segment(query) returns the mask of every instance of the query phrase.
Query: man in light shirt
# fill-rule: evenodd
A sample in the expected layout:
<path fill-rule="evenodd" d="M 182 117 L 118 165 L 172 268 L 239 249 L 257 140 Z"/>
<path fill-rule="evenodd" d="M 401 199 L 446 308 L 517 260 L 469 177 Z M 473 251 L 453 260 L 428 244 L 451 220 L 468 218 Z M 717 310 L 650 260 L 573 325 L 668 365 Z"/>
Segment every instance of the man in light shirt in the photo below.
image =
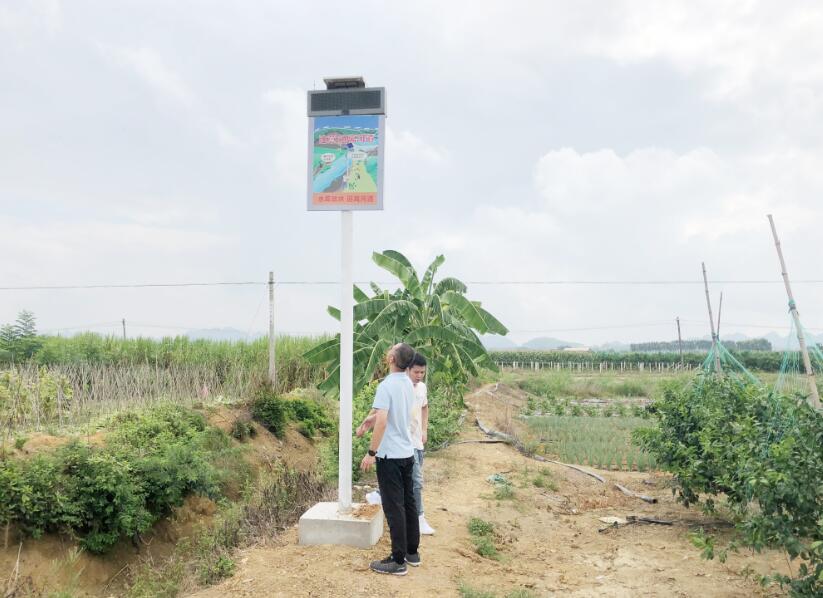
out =
<path fill-rule="evenodd" d="M 376 465 L 383 510 L 390 530 L 392 553 L 385 559 L 374 561 L 370 564 L 370 569 L 378 573 L 397 575 L 407 575 L 407 565 L 420 566 L 421 560 L 418 552 L 419 542 L 419 523 L 413 485 L 414 451 L 410 431 L 409 419 L 414 397 L 413 385 L 407 373 L 415 354 L 414 350 L 406 343 L 399 343 L 391 348 L 387 355 L 390 374 L 378 385 L 372 408 L 374 414 L 373 425 L 374 429 L 367 454 L 362 458 L 361 469 L 366 472 Z"/>
<path fill-rule="evenodd" d="M 425 518 L 422 500 L 424 451 L 427 438 L 429 411 L 427 396 L 427 388 L 424 382 L 427 365 L 426 358 L 416 352 L 408 373 L 414 385 L 414 402 L 410 416 L 410 429 L 414 450 L 415 463 L 413 471 L 414 493 L 418 512 L 420 533 L 424 535 L 432 535 L 436 532 L 428 523 Z"/>
<path fill-rule="evenodd" d="M 426 520 L 422 504 L 423 473 L 422 468 L 424 457 L 424 450 L 427 439 L 429 412 L 427 397 L 427 387 L 423 381 L 426 373 L 427 363 L 424 357 L 416 352 L 408 371 L 408 375 L 414 386 L 414 398 L 409 415 L 409 429 L 414 449 L 414 460 L 413 477 L 415 501 L 417 505 L 419 532 L 423 535 L 433 535 L 435 531 Z M 376 412 L 373 408 L 357 429 L 355 433 L 358 437 L 362 436 L 375 425 Z"/>

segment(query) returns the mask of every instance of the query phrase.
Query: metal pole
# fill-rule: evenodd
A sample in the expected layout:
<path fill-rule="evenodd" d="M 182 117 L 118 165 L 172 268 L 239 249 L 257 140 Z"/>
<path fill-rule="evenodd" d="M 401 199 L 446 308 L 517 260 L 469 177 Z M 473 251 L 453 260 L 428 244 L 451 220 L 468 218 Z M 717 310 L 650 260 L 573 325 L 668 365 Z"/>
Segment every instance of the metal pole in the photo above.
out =
<path fill-rule="evenodd" d="M 680 321 L 679 317 L 677 317 L 676 320 L 677 325 L 678 337 L 679 350 L 681 366 L 684 364 L 683 349 L 681 332 Z"/>
<path fill-rule="evenodd" d="M 352 217 L 352 211 L 341 211 L 341 267 L 342 273 L 341 304 L 340 368 L 339 373 L 340 389 L 338 499 L 340 513 L 349 513 L 352 509 L 352 488 L 351 484 L 352 462 L 352 405 L 353 383 L 353 314 Z"/>
<path fill-rule="evenodd" d="M 273 390 L 276 386 L 276 365 L 275 332 L 274 309 L 274 275 L 270 270 L 268 282 L 269 306 L 269 323 L 268 346 L 268 359 L 269 357 L 268 369 L 269 381 Z"/>
<path fill-rule="evenodd" d="M 809 398 L 811 405 L 817 409 L 821 409 L 821 402 L 816 383 L 814 372 L 812 368 L 804 335 L 800 322 L 799 315 L 791 288 L 786 266 L 782 251 L 781 244 L 777 235 L 776 229 L 772 215 L 768 213 L 768 218 L 772 232 L 781 267 L 781 271 L 789 301 L 789 306 L 796 330 L 802 357 L 808 380 L 810 393 Z"/>
<path fill-rule="evenodd" d="M 126 340 L 126 322 L 124 317 L 122 320 L 122 329 L 123 339 Z"/>
<path fill-rule="evenodd" d="M 704 262 L 702 262 L 702 270 L 704 282 L 704 286 L 706 298 L 709 317 L 712 340 L 712 350 L 714 354 L 715 367 L 717 373 L 721 373 L 721 365 L 718 350 L 717 335 L 715 331 L 714 321 L 712 312 L 709 292 L 708 288 L 706 268 Z"/>

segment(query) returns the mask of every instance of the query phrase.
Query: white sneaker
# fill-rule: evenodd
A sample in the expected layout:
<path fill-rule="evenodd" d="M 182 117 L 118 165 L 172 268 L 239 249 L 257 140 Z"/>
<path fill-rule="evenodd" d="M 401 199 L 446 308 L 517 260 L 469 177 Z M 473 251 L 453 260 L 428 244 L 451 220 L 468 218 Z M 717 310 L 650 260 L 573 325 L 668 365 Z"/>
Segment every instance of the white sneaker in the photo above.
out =
<path fill-rule="evenodd" d="M 419 515 L 419 529 L 421 535 L 435 535 L 435 529 L 433 529 L 425 519 L 424 515 Z"/>

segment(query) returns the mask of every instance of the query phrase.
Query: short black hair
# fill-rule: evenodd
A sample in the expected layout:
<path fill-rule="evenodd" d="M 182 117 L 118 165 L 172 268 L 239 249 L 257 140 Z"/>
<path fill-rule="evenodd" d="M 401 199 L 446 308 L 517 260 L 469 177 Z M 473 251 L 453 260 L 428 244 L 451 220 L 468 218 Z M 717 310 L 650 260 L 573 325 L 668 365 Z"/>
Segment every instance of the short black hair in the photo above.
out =
<path fill-rule="evenodd" d="M 396 346 L 395 353 L 395 363 L 397 367 L 404 370 L 410 367 L 416 352 L 411 346 L 405 343 L 400 343 Z"/>
<path fill-rule="evenodd" d="M 427 367 L 427 361 L 425 357 L 421 354 L 416 352 L 412 361 L 411 367 L 417 366 L 418 367 Z"/>

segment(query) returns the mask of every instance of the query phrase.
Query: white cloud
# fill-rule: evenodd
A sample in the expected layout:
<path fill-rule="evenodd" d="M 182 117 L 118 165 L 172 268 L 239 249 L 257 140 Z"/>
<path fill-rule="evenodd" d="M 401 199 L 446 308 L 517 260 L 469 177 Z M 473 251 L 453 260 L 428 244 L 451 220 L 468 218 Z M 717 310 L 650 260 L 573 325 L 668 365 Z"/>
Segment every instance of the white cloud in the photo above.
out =
<path fill-rule="evenodd" d="M 44 32 L 48 35 L 52 35 L 59 31 L 62 25 L 62 14 L 60 0 L 5 0 L 0 6 L 0 31 L 4 31 L 16 37 L 18 42 L 35 37 L 39 32 Z"/>
<path fill-rule="evenodd" d="M 263 141 L 273 155 L 275 180 L 293 190 L 305 190 L 307 171 L 307 142 L 308 138 L 306 108 L 306 94 L 304 90 L 289 88 L 274 88 L 263 92 L 263 101 L 272 108 L 266 112 L 265 116 L 270 137 Z"/>
<path fill-rule="evenodd" d="M 441 165 L 449 159 L 448 151 L 444 148 L 437 147 L 429 144 L 409 130 L 396 131 L 391 127 L 387 126 L 386 135 L 386 154 L 397 164 L 413 164 Z"/>
<path fill-rule="evenodd" d="M 190 109 L 196 101 L 194 93 L 184 82 L 180 76 L 168 65 L 158 52 L 151 48 L 142 47 L 140 48 L 112 48 L 113 53 L 125 64 L 135 71 L 144 82 L 161 98 L 180 104 Z"/>

